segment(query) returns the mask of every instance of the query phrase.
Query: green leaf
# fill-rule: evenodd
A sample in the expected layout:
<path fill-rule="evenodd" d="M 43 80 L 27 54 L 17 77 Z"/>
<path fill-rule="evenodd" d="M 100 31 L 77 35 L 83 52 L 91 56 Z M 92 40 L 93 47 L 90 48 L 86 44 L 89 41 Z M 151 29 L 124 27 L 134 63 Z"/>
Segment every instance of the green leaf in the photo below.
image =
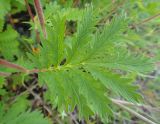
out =
<path fill-rule="evenodd" d="M 94 38 L 92 47 L 86 52 L 88 52 L 87 55 L 88 53 L 87 59 L 92 58 L 92 56 L 94 56 L 98 54 L 99 56 L 99 54 L 103 54 L 103 53 L 108 47 L 112 42 L 112 44 L 119 38 L 120 38 L 122 32 L 125 31 L 127 22 L 126 21 L 125 17 L 123 16 L 119 16 L 121 17 L 117 17 L 112 20 L 110 24 L 106 25 L 102 31 L 99 31 L 96 33 Z"/>
<path fill-rule="evenodd" d="M 72 112 L 77 105 L 80 117 L 87 118 L 92 115 L 95 114 L 99 115 L 105 123 L 112 112 L 110 108 L 111 101 L 110 100 L 110 95 L 106 92 L 110 90 L 118 95 L 123 97 L 127 100 L 133 102 L 138 102 L 141 98 L 137 91 L 137 87 L 132 85 L 132 80 L 129 78 L 124 78 L 120 75 L 113 73 L 115 69 L 119 69 L 127 71 L 131 71 L 137 73 L 150 70 L 150 68 L 147 69 L 140 66 L 143 63 L 150 64 L 149 60 L 140 56 L 135 58 L 135 56 L 131 54 L 127 54 L 127 49 L 121 52 L 121 47 L 115 43 L 121 38 L 122 38 L 123 32 L 126 31 L 127 24 L 128 24 L 124 17 L 125 16 L 116 17 L 108 24 L 103 28 L 99 27 L 95 29 L 95 26 L 98 21 L 96 15 L 91 8 L 86 8 L 81 20 L 78 23 L 77 32 L 70 37 L 66 39 L 64 32 L 64 27 L 65 25 L 62 17 L 53 14 L 49 19 L 48 27 L 48 38 L 42 42 L 39 53 L 29 54 L 29 58 L 34 66 L 39 69 L 38 77 L 41 85 L 45 85 L 48 87 L 44 98 L 52 103 L 53 107 L 58 107 L 58 111 L 63 112 Z M 72 43 L 68 45 L 64 45 L 64 42 L 69 42 Z"/>
<path fill-rule="evenodd" d="M 46 9 L 44 11 L 45 16 L 47 20 L 48 21 L 50 17 L 54 15 L 58 12 L 61 16 L 65 16 L 67 21 L 76 21 L 81 19 L 83 14 L 84 9 L 83 11 L 83 9 L 75 8 L 63 8 L 59 5 L 56 3 L 52 3 L 52 2 L 46 5 Z"/>
<path fill-rule="evenodd" d="M 10 1 L 12 0 L 0 0 L 0 9 L 1 7 L 0 15 L 0 19 L 4 19 L 5 16 L 11 9 Z"/>
<path fill-rule="evenodd" d="M 23 98 L 21 98 L 13 104 L 9 109 L 8 107 L 6 112 L 6 107 L 3 102 L 2 104 L 0 101 L 0 116 L 1 124 L 21 124 L 23 121 L 23 124 L 32 124 L 30 123 L 39 124 L 52 124 L 47 119 L 43 117 L 41 113 L 39 111 L 35 111 L 31 112 L 30 111 L 26 111 L 27 107 L 27 103 L 29 103 Z"/>
<path fill-rule="evenodd" d="M 0 33 L 3 29 L 4 23 L 4 19 L 0 19 Z"/>
<path fill-rule="evenodd" d="M 17 40 L 18 34 L 16 31 L 9 26 L 6 31 L 0 33 L 0 51 L 5 58 L 11 60 L 13 59 L 13 55 L 17 55 L 19 51 L 18 48 L 19 43 L 18 42 Z"/>
<path fill-rule="evenodd" d="M 129 52 L 126 50 L 122 50 L 121 48 L 117 48 L 115 47 L 113 51 L 113 49 L 107 52 L 103 55 L 98 55 L 91 59 L 87 60 L 86 64 L 98 67 L 103 67 L 111 69 L 118 69 L 123 70 L 129 72 L 143 73 L 141 74 L 151 72 L 154 68 L 153 69 L 153 64 L 152 60 L 144 56 L 140 55 L 135 55 L 130 52 Z"/>
<path fill-rule="evenodd" d="M 89 75 L 82 72 L 76 69 L 72 69 L 68 71 L 60 71 L 40 74 L 41 81 L 45 81 L 48 87 L 48 98 L 53 102 L 55 102 L 51 104 L 55 105 L 57 104 L 60 111 L 64 110 L 68 112 L 72 112 L 77 104 L 79 111 L 80 118 L 81 117 L 89 118 L 89 115 L 93 114 L 93 112 L 99 114 L 101 118 L 105 120 L 109 119 L 107 117 L 112 113 L 109 107 L 110 101 L 104 94 L 105 94 L 106 90 L 104 89 L 103 88 L 101 84 L 95 80 Z M 77 75 L 79 75 L 78 79 Z"/>
<path fill-rule="evenodd" d="M 0 76 L 0 87 L 1 89 L 5 81 L 5 78 Z"/>
<path fill-rule="evenodd" d="M 38 46 L 40 47 L 39 53 L 34 53 L 34 55 L 30 54 L 28 54 L 28 56 L 32 61 L 33 59 L 34 66 L 40 68 L 48 68 L 52 66 L 54 63 L 54 66 L 56 66 L 60 65 L 62 60 L 63 60 L 64 54 L 64 44 L 65 26 L 65 17 L 62 17 L 58 14 L 50 18 L 51 23 L 47 26 L 47 35 L 48 33 L 47 39 L 43 39 L 42 46 Z"/>
<path fill-rule="evenodd" d="M 32 112 L 29 111 L 25 112 L 21 114 L 16 118 L 12 120 L 8 123 L 5 124 L 21 124 L 23 121 L 23 124 L 32 124 L 30 123 L 37 124 L 51 124 L 51 121 L 50 121 L 43 117 L 43 115 L 38 111 L 34 111 Z"/>
<path fill-rule="evenodd" d="M 25 1 L 19 0 L 14 0 L 22 4 L 23 5 L 25 5 Z"/>
<path fill-rule="evenodd" d="M 52 72 L 46 72 L 44 73 L 39 73 L 39 77 L 41 82 L 43 82 L 40 84 L 45 84 L 43 83 L 47 84 L 48 88 L 48 92 L 47 96 L 48 94 L 47 98 L 51 101 L 52 105 L 57 106 L 58 106 L 58 109 L 64 109 L 63 103 L 65 103 L 65 99 L 67 98 L 64 98 L 65 92 L 61 81 L 60 83 L 59 80 L 57 76 L 59 74 Z"/>
<path fill-rule="evenodd" d="M 107 121 L 108 119 L 108 115 L 109 117 L 112 113 L 109 106 L 110 102 L 110 100 L 106 97 L 105 96 L 106 89 L 104 89 L 100 83 L 95 80 L 89 75 L 86 73 L 76 70 L 71 70 L 73 71 L 73 75 L 72 79 L 76 81 L 79 86 L 77 87 L 79 87 L 79 91 L 86 99 L 89 106 L 93 112 L 98 114 L 104 121 Z"/>
<path fill-rule="evenodd" d="M 65 10 L 64 11 L 65 16 L 66 14 L 66 18 L 68 21 L 72 21 L 81 20 L 83 16 L 82 17 L 83 13 L 84 10 L 83 9 L 75 8 L 69 8 Z"/>
<path fill-rule="evenodd" d="M 80 59 L 82 59 L 80 55 L 84 55 L 85 53 L 85 49 L 88 47 L 89 43 L 90 39 L 91 41 L 92 32 L 93 32 L 95 28 L 93 27 L 95 26 L 97 21 L 96 16 L 92 8 L 86 8 L 86 10 L 85 10 L 81 21 L 79 21 L 77 29 L 77 33 L 75 35 L 72 40 L 72 48 L 68 49 L 67 58 L 67 62 L 74 63 L 78 61 L 80 61 Z"/>
<path fill-rule="evenodd" d="M 12 121 L 10 120 L 16 119 L 18 115 L 25 111 L 25 109 L 27 109 L 28 104 L 27 100 L 26 100 L 23 98 L 18 98 L 18 100 L 13 104 L 12 104 L 10 108 L 9 107 L 6 113 L 5 111 L 4 120 L 2 118 L 3 121 L 1 122 L 5 123 L 9 123 Z"/>
<path fill-rule="evenodd" d="M 5 83 L 5 78 L 0 76 L 0 96 L 4 96 L 6 94 L 6 90 L 4 89 L 3 88 L 3 87 Z"/>
<path fill-rule="evenodd" d="M 120 95 L 126 99 L 127 100 L 131 102 L 138 102 L 141 98 L 141 96 L 137 93 L 136 92 L 138 88 L 137 87 L 132 85 L 133 80 L 132 80 L 128 78 L 123 78 L 119 75 L 118 74 L 114 74 L 111 72 L 109 72 L 104 69 L 99 69 L 95 67 L 91 66 L 87 67 L 87 70 L 92 74 L 95 79 L 99 80 L 109 89 L 114 92 L 118 95 Z"/>
<path fill-rule="evenodd" d="M 50 31 L 48 33 L 48 41 L 51 43 L 46 45 L 51 45 L 51 49 L 53 50 L 49 51 L 53 53 L 53 64 L 57 65 L 60 64 L 60 63 L 62 60 L 64 53 L 64 43 L 65 27 L 65 22 L 66 20 L 64 16 L 61 17 L 59 14 L 56 15 L 52 17 L 51 16 L 50 22 L 51 20 L 51 26 L 52 24 L 53 28 L 50 27 Z M 44 41 L 44 46 L 46 46 L 45 43 Z"/>
<path fill-rule="evenodd" d="M 58 106 L 58 110 L 62 112 L 62 111 L 71 112 L 75 109 L 76 105 L 78 106 L 79 111 L 79 115 L 82 119 L 82 117 L 89 118 L 89 114 L 90 115 L 93 113 L 87 105 L 86 101 L 83 96 L 79 93 L 79 88 L 77 84 L 72 78 L 72 72 L 68 71 L 70 72 L 62 71 L 57 71 L 59 72 L 54 73 L 56 72 L 39 73 L 39 75 L 41 82 L 45 82 L 47 84 L 48 88 L 47 95 L 46 93 L 46 98 L 51 101 L 52 105 L 56 106 L 54 107 Z"/>

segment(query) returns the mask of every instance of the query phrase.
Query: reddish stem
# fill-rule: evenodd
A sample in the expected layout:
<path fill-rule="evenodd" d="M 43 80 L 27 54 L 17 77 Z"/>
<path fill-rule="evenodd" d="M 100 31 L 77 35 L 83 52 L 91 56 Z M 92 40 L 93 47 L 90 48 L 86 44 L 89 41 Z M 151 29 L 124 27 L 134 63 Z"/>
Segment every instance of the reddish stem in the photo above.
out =
<path fill-rule="evenodd" d="M 31 9 L 29 5 L 28 0 L 25 0 L 25 3 L 29 14 L 33 22 L 34 22 L 34 17 L 32 13 Z"/>
<path fill-rule="evenodd" d="M 0 65 L 2 65 L 6 67 L 16 69 L 22 72 L 28 72 L 28 69 L 25 68 L 16 64 L 14 64 L 3 59 L 0 59 Z"/>
<path fill-rule="evenodd" d="M 35 23 L 34 19 L 34 15 L 32 13 L 31 9 L 29 5 L 28 0 L 25 0 L 25 3 L 30 17 L 33 23 Z M 36 40 L 39 45 L 40 42 L 40 38 L 39 33 L 37 27 L 35 30 L 36 36 Z"/>
<path fill-rule="evenodd" d="M 0 59 L 0 65 L 4 66 L 8 68 L 12 68 L 20 71 L 21 72 L 27 73 L 28 74 L 42 72 L 46 72 L 49 70 L 47 69 L 40 69 L 42 70 L 36 69 L 30 70 L 18 65 L 7 61 L 8 60 Z M 3 77 L 10 76 L 10 73 L 0 72 L 0 76 L 5 76 Z"/>
<path fill-rule="evenodd" d="M 40 1 L 41 0 L 34 0 L 34 3 L 36 11 L 38 15 L 38 16 L 41 26 L 45 39 L 47 36 L 45 25 L 44 15 L 43 12 L 42 7 Z"/>

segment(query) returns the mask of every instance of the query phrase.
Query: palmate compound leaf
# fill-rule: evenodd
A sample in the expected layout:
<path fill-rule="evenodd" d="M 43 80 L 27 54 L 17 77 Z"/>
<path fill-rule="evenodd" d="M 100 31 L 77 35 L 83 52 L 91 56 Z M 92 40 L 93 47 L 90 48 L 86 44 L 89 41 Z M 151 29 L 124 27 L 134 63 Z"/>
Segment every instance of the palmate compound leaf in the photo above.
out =
<path fill-rule="evenodd" d="M 128 66 L 130 63 L 130 61 L 121 60 L 122 59 L 116 60 L 115 58 L 113 65 L 103 66 L 101 62 L 107 63 L 108 58 L 106 58 L 106 51 L 109 56 L 116 55 L 115 52 L 107 52 L 107 49 L 115 46 L 114 41 L 116 41 L 125 29 L 126 23 L 125 19 L 122 17 L 116 17 L 111 23 L 106 25 L 104 29 L 101 30 L 94 34 L 93 32 L 95 27 L 96 20 L 94 16 L 93 10 L 89 8 L 85 12 L 82 18 L 81 22 L 78 23 L 77 33 L 71 38 L 72 44 L 70 49 L 64 45 L 64 34 L 65 30 L 64 25 L 63 16 L 58 16 L 50 19 L 54 19 L 51 23 L 51 27 L 48 31 L 48 39 L 42 42 L 42 47 L 40 48 L 40 52 L 33 55 L 30 54 L 29 57 L 32 62 L 36 68 L 40 69 L 39 76 L 40 82 L 47 85 L 48 89 L 47 90 L 46 97 L 54 106 L 58 106 L 59 111 L 64 110 L 70 113 L 77 106 L 81 117 L 88 117 L 94 113 L 99 115 L 103 120 L 107 120 L 107 116 L 111 114 L 111 111 L 109 107 L 110 101 L 107 92 L 106 94 L 107 88 L 128 100 L 132 102 L 137 102 L 140 96 L 138 95 L 134 86 L 130 85 L 131 81 L 127 78 L 123 78 L 119 75 L 112 72 L 111 69 L 118 69 L 131 70 L 137 72 L 139 71 L 135 65 L 141 63 L 148 64 L 147 59 L 140 59 L 135 62 L 136 64 L 132 64 L 132 66 Z M 113 66 L 115 62 L 120 60 L 124 62 L 126 63 L 120 68 L 117 66 Z M 120 56 L 126 56 L 123 52 L 119 52 Z M 127 59 L 131 57 L 134 62 L 135 60 L 131 54 Z M 145 68 L 141 68 L 140 72 L 143 72 Z M 93 63 L 95 63 L 94 68 L 88 68 L 93 66 Z M 67 60 L 62 64 L 61 64 L 63 60 Z M 110 71 L 107 71 L 108 67 Z M 120 89 L 126 89 L 125 91 Z"/>
<path fill-rule="evenodd" d="M 22 124 L 20 123 L 27 124 L 32 124 L 30 123 L 37 124 L 51 124 L 51 122 L 45 118 L 43 116 L 40 111 L 36 111 L 30 112 L 32 111 L 26 111 L 28 102 L 23 98 L 18 99 L 13 105 L 9 107 L 9 106 L 7 107 L 5 103 L 0 102 L 0 124 Z"/>

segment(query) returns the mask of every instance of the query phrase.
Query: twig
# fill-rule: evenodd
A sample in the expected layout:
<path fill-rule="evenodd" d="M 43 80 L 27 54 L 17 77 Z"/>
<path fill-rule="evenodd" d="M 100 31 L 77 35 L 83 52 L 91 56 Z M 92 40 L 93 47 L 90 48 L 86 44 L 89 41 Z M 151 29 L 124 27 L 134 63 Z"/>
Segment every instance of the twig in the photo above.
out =
<path fill-rule="evenodd" d="M 16 96 L 14 96 L 9 100 L 13 102 L 10 103 L 14 103 L 16 101 L 17 97 L 20 97 L 29 92 L 28 89 L 29 89 L 30 90 L 36 89 L 35 88 L 39 85 L 37 84 L 34 85 L 30 87 L 29 86 L 27 90 L 26 90 L 22 92 Z M 35 79 L 34 81 L 36 81 Z M 33 83 L 33 82 L 32 81 L 32 83 Z"/>
<path fill-rule="evenodd" d="M 117 9 L 121 8 L 124 4 L 125 4 L 126 0 L 122 0 L 121 4 L 120 2 L 116 7 L 114 7 L 108 15 L 107 18 L 117 11 Z"/>
<path fill-rule="evenodd" d="M 26 72 L 24 73 L 28 72 L 28 69 L 25 68 L 16 64 L 14 64 L 10 62 L 6 61 L 8 60 L 0 59 L 0 65 L 2 65 L 6 67 L 16 69 L 22 72 Z"/>
<path fill-rule="evenodd" d="M 160 13 L 157 14 L 152 16 L 146 19 L 145 19 L 137 24 L 135 25 L 140 25 L 150 21 L 158 17 L 160 17 Z"/>
<path fill-rule="evenodd" d="M 134 115 L 140 119 L 144 121 L 149 124 L 156 124 L 156 123 L 143 116 L 135 111 L 129 108 L 122 104 L 111 99 L 113 103 L 117 105 L 121 108 L 124 109 L 130 113 Z"/>
<path fill-rule="evenodd" d="M 140 104 L 136 104 L 122 100 L 112 99 L 111 97 L 111 100 L 117 103 L 124 104 L 122 105 L 132 106 L 141 107 L 152 110 L 157 110 L 155 111 L 159 110 L 160 112 L 160 108 L 159 107 L 157 108 L 146 105 Z"/>
<path fill-rule="evenodd" d="M 117 9 L 121 8 L 124 4 L 125 4 L 126 0 L 123 0 L 123 1 L 114 7 L 107 16 L 100 21 L 100 22 L 108 20 L 109 17 L 117 11 Z"/>
<path fill-rule="evenodd" d="M 51 115 L 53 115 L 52 109 L 47 106 L 44 102 L 40 96 L 35 93 L 34 93 L 33 89 L 28 88 L 24 83 L 24 87 L 28 90 L 27 91 L 32 94 L 35 98 L 36 100 L 40 100 L 39 101 L 43 106 L 46 111 Z"/>
<path fill-rule="evenodd" d="M 160 17 L 160 13 L 157 14 L 143 20 L 136 24 L 131 24 L 131 26 L 128 26 L 132 29 L 133 29 L 138 26 L 141 25 L 142 25 L 158 17 Z"/>
<path fill-rule="evenodd" d="M 40 1 L 41 0 L 34 0 L 34 3 L 36 11 L 38 15 L 38 16 L 41 26 L 45 39 L 47 36 L 47 34 L 45 26 L 45 21 L 43 12 L 42 7 Z"/>

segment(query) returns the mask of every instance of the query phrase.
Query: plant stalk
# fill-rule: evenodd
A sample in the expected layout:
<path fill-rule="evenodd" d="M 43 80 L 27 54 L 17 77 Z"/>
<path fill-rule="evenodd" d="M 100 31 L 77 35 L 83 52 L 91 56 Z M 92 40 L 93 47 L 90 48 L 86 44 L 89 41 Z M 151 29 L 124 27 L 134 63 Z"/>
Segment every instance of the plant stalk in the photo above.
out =
<path fill-rule="evenodd" d="M 118 102 L 116 102 L 116 101 L 111 99 L 112 102 L 117 105 L 121 108 L 124 109 L 138 118 L 149 124 L 156 124 L 156 123 L 152 121 L 145 117 L 133 110 Z"/>
<path fill-rule="evenodd" d="M 35 23 L 34 18 L 34 16 L 29 5 L 28 0 L 25 0 L 26 7 L 28 11 L 30 17 L 33 23 Z M 36 40 L 38 44 L 40 43 L 40 39 L 39 32 L 37 28 L 35 28 Z"/>
<path fill-rule="evenodd" d="M 111 98 L 111 100 L 117 103 L 123 104 L 123 105 L 127 106 L 131 106 L 140 107 L 144 108 L 148 110 L 155 110 L 158 111 L 156 110 L 160 111 L 160 110 L 159 106 L 157 109 L 157 107 L 153 107 L 143 104 L 136 104 L 122 100 L 115 99 Z"/>
<path fill-rule="evenodd" d="M 6 61 L 8 60 L 0 59 L 0 65 L 10 68 L 12 68 L 20 71 L 23 72 L 27 73 L 28 71 L 29 70 L 25 68 L 16 64 Z"/>
<path fill-rule="evenodd" d="M 47 37 L 47 34 L 45 26 L 45 21 L 43 12 L 41 2 L 40 4 L 40 0 L 34 0 L 34 3 L 36 11 L 37 12 L 40 24 L 45 38 Z"/>
<path fill-rule="evenodd" d="M 28 0 L 25 0 L 25 2 L 29 15 L 31 18 L 34 23 L 34 17 L 32 13 L 31 9 L 29 5 Z"/>

